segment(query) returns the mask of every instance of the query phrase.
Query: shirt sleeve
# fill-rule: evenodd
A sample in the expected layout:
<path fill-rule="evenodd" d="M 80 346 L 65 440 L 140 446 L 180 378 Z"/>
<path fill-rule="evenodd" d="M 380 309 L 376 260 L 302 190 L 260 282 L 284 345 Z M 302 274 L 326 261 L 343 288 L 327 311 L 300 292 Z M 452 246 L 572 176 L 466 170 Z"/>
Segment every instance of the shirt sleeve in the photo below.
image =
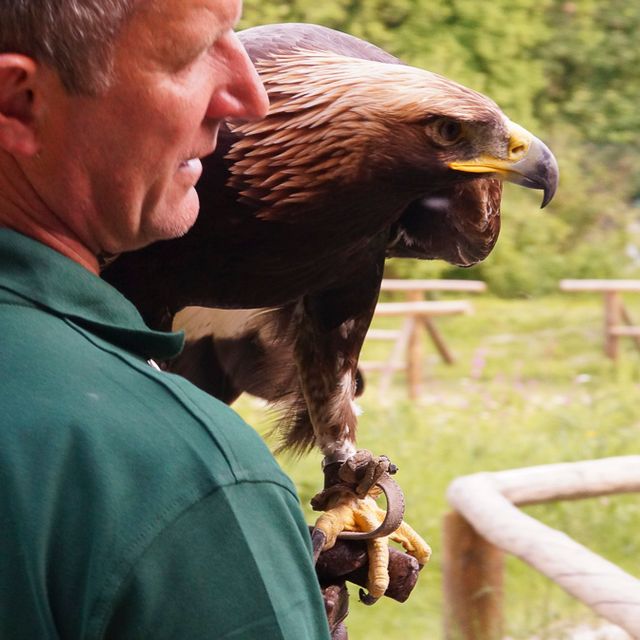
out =
<path fill-rule="evenodd" d="M 218 489 L 190 508 L 163 530 L 141 557 L 122 586 L 114 606 L 103 637 L 108 640 L 131 640 L 143 638 L 204 640 L 232 638 L 246 640 L 301 640 L 328 640 L 329 634 L 323 605 L 311 558 L 309 536 L 296 498 L 281 486 L 267 482 L 247 482 Z"/>

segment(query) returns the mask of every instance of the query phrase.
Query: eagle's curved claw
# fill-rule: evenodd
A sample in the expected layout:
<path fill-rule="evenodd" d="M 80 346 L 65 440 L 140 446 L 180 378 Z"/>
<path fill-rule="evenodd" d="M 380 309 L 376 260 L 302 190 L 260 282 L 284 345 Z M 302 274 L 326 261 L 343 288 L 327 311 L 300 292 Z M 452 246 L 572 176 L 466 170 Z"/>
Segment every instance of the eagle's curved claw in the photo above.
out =
<path fill-rule="evenodd" d="M 322 550 L 331 549 L 342 532 L 372 532 L 385 520 L 387 513 L 378 507 L 374 499 L 381 494 L 375 486 L 365 497 L 359 498 L 352 493 L 333 494 L 329 499 L 325 511 L 316 521 L 314 547 L 324 539 Z M 431 555 L 431 547 L 406 523 L 402 520 L 398 527 L 387 535 L 367 540 L 369 562 L 368 581 L 369 593 L 361 600 L 366 604 L 372 604 L 385 593 L 389 584 L 388 566 L 389 556 L 388 540 L 392 540 L 401 544 L 407 553 L 415 557 L 420 565 L 425 565 Z"/>
<path fill-rule="evenodd" d="M 311 536 L 312 540 L 313 556 L 313 560 L 314 564 L 317 563 L 320 554 L 325 548 L 327 538 L 325 533 L 320 529 L 314 526 Z"/>

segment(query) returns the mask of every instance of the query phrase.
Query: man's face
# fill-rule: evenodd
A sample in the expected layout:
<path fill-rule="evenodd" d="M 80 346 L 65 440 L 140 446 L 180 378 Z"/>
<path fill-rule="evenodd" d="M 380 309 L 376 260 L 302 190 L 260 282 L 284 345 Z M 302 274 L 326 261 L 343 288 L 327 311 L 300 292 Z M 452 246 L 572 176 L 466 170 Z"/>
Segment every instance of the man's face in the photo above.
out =
<path fill-rule="evenodd" d="M 269 102 L 249 60 L 232 30 L 241 10 L 241 0 L 142 0 L 117 41 L 112 82 L 107 91 L 96 97 L 68 95 L 60 86 L 54 88 L 41 131 L 41 150 L 36 162 L 36 189 L 49 209 L 56 214 L 73 217 L 73 228 L 93 253 L 129 251 L 160 239 L 166 239 L 184 234 L 196 220 L 199 205 L 194 186 L 202 170 L 198 159 L 212 152 L 222 118 L 254 119 L 264 116 Z"/>

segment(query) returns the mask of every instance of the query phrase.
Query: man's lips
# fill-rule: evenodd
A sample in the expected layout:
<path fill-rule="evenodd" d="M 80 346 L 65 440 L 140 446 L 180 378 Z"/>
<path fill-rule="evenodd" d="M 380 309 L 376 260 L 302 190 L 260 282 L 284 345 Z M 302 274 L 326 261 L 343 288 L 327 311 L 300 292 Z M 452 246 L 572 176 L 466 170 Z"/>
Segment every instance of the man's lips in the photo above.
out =
<path fill-rule="evenodd" d="M 203 169 L 202 164 L 199 158 L 195 157 L 182 161 L 179 165 L 178 169 L 179 173 L 189 177 L 189 180 L 194 186 L 200 177 Z"/>
<path fill-rule="evenodd" d="M 178 169 L 181 172 L 192 174 L 195 178 L 195 182 L 200 178 L 203 169 L 201 159 L 211 154 L 215 151 L 217 144 L 217 128 L 216 126 L 211 146 L 205 149 L 192 149 L 191 152 L 193 156 L 180 162 Z"/>
<path fill-rule="evenodd" d="M 195 157 L 182 161 L 179 166 L 180 169 L 186 169 L 194 171 L 195 170 L 202 170 L 202 165 L 200 159 Z"/>

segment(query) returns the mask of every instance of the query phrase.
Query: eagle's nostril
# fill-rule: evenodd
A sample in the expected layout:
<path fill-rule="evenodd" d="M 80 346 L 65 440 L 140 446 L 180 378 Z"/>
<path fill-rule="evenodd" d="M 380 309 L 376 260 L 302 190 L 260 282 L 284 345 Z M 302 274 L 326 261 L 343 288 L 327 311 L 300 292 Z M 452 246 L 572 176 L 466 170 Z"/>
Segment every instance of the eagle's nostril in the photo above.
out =
<path fill-rule="evenodd" d="M 516 158 L 524 154 L 526 150 L 526 145 L 522 143 L 519 143 L 511 147 L 509 152 L 511 158 Z"/>

